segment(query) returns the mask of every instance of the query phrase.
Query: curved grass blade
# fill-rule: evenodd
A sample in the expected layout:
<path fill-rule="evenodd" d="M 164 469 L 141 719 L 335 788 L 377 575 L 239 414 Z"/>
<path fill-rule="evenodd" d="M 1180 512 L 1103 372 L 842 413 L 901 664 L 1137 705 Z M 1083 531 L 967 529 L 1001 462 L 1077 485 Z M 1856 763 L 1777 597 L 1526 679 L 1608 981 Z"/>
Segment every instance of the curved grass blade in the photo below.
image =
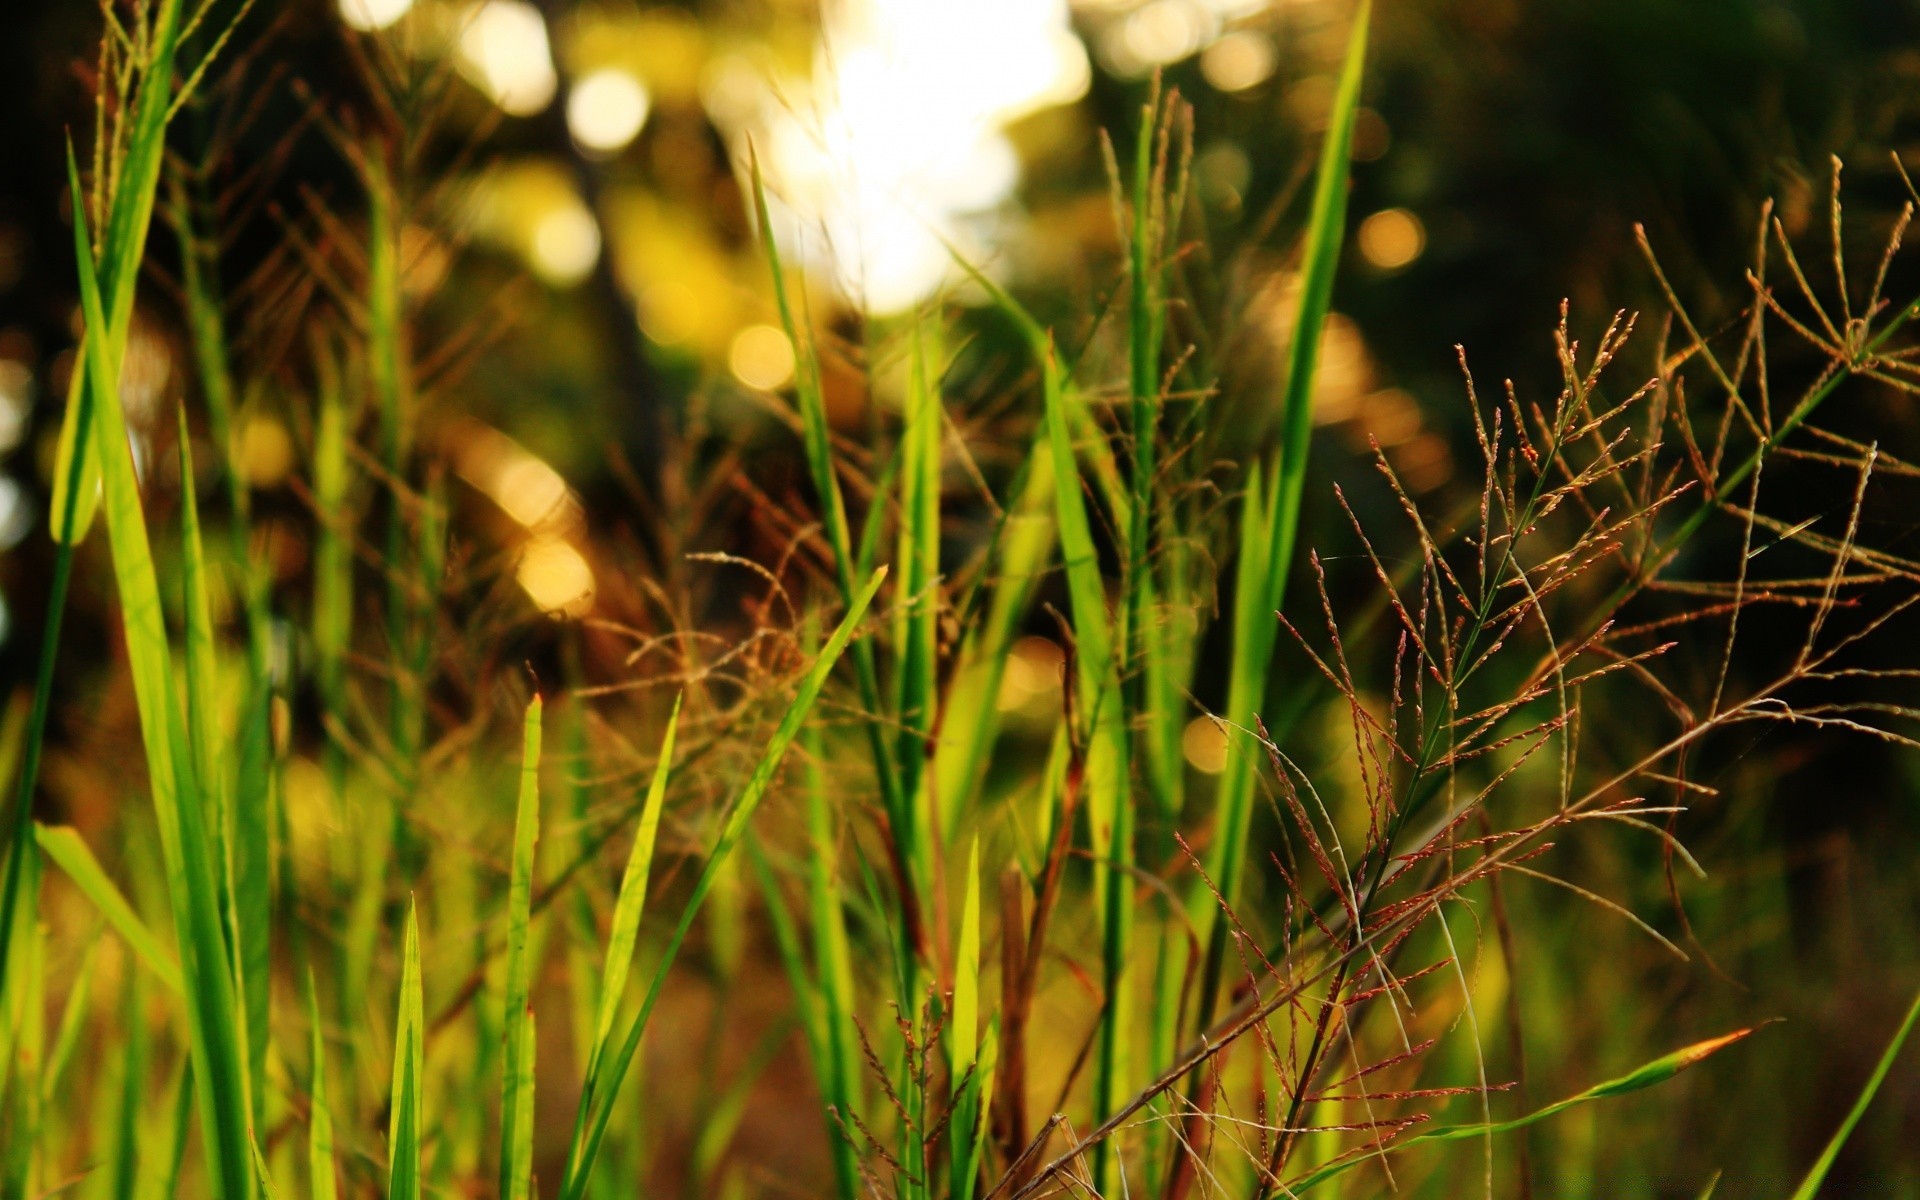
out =
<path fill-rule="evenodd" d="M 1791 1200 L 1811 1200 L 1817 1194 L 1839 1153 L 1861 1120 L 1884 1081 L 1920 1017 L 1920 994 L 1913 1002 L 1849 1112 L 1792 1196 Z"/>
<path fill-rule="evenodd" d="M 887 572 L 881 567 L 858 594 L 805 677 L 729 815 L 695 883 L 679 921 L 662 954 L 639 1012 L 612 1057 L 603 1062 L 594 1087 L 584 1092 L 560 1192 L 561 1200 L 582 1200 L 619 1091 L 678 952 L 716 878 L 741 837 L 831 671 L 847 647 Z"/>

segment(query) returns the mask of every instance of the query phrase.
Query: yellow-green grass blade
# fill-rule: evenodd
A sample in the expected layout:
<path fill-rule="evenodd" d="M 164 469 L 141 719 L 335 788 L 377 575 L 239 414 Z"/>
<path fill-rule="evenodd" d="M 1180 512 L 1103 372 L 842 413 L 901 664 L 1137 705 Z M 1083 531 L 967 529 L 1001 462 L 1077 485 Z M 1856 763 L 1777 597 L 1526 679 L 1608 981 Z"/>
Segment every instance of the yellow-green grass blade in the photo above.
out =
<path fill-rule="evenodd" d="M 520 1129 L 522 1119 L 531 1120 L 533 1077 L 521 1070 L 531 1059 L 530 983 L 532 970 L 529 941 L 535 850 L 539 832 L 540 794 L 539 782 L 543 702 L 537 694 L 527 706 L 523 724 L 523 745 L 508 902 L 506 990 L 502 1024 L 502 1056 L 503 1088 L 500 1172 L 498 1194 L 504 1200 L 519 1200 L 527 1194 L 528 1180 L 516 1173 L 519 1142 L 531 1136 L 531 1128 Z"/>
<path fill-rule="evenodd" d="M 517 1057 L 511 1068 L 521 1084 L 512 1091 L 511 1102 L 514 1106 L 511 1140 L 503 1140 L 502 1151 L 509 1183 L 508 1190 L 502 1193 L 506 1200 L 525 1200 L 533 1195 L 533 1179 L 534 1087 L 537 1043 L 535 1014 L 530 1010 L 525 1013 L 524 1022 L 514 1052 Z"/>
<path fill-rule="evenodd" d="M 103 481 L 103 503 L 149 773 L 160 830 L 188 999 L 190 1046 L 196 1070 L 203 1145 L 216 1198 L 242 1200 L 251 1195 L 252 1180 L 245 1150 L 249 1120 L 244 1072 L 246 1054 L 220 920 L 217 869 L 206 824 L 205 802 L 193 769 L 192 754 L 174 690 L 168 640 L 155 568 L 118 395 L 109 394 L 96 408 L 92 425 Z M 108 328 L 83 213 L 76 208 L 74 234 L 83 311 L 89 330 Z M 113 379 L 104 338 L 94 337 L 86 341 L 96 378 Z M 79 194 L 78 169 L 68 146 L 69 185 Z"/>
<path fill-rule="evenodd" d="M 1053 511 L 1053 462 L 1044 429 L 1032 448 L 1013 503 L 1001 531 L 988 574 L 991 590 L 984 621 L 968 623 L 944 702 L 934 766 L 935 785 L 943 816 L 943 836 L 952 839 L 961 815 L 971 809 L 980 790 L 1000 725 L 999 695 L 1010 647 L 1050 561 L 1055 542 Z"/>
<path fill-rule="evenodd" d="M 950 1196 L 957 1198 L 971 1196 L 978 1163 L 977 1143 L 983 1081 L 980 1072 L 980 931 L 979 840 L 976 834 L 969 847 L 958 938 L 955 947 L 953 998 L 949 1037 L 951 1073 L 959 1089 L 949 1127 Z"/>
<path fill-rule="evenodd" d="M 609 1043 L 625 990 L 647 897 L 652 863 L 672 767 L 682 697 L 676 697 L 663 737 L 632 846 L 621 878 L 608 940 L 592 1040 L 585 1074 L 586 1086 L 592 1088 Z"/>
<path fill-rule="evenodd" d="M 1282 606 L 1296 540 L 1312 429 L 1312 401 L 1321 335 L 1330 307 L 1333 282 L 1345 234 L 1349 166 L 1369 29 L 1371 0 L 1363 0 L 1356 13 L 1316 174 L 1306 235 L 1302 294 L 1292 333 L 1281 408 L 1282 440 L 1278 457 L 1263 481 L 1252 471 L 1241 507 L 1241 535 L 1226 718 L 1240 729 L 1250 729 L 1265 696 L 1277 629 L 1276 611 Z M 1257 767 L 1264 759 L 1246 736 L 1233 737 L 1217 793 L 1214 837 L 1207 860 L 1208 875 L 1230 905 L 1237 900 L 1245 869 Z M 1201 1028 L 1211 1020 L 1224 953 L 1224 932 L 1210 888 L 1195 883 L 1191 911 L 1207 953 L 1196 1017 Z"/>
<path fill-rule="evenodd" d="M 894 831 L 913 855 L 914 875 L 924 889 L 938 875 L 934 862 L 941 831 L 933 823 L 926 768 L 937 707 L 937 655 L 939 608 L 940 457 L 943 416 L 938 389 L 937 348 L 929 345 L 931 319 L 918 318 L 912 331 L 900 487 L 901 514 L 896 559 L 898 566 L 895 647 L 898 662 L 894 710 L 899 724 L 895 758 L 903 795 L 912 799 L 903 809 L 905 828 Z"/>
<path fill-rule="evenodd" d="M 424 1009 L 416 906 L 410 898 L 404 936 L 402 976 L 399 990 L 390 1095 L 388 1200 L 420 1200 L 422 1193 L 421 1165 L 424 1071 Z"/>
<path fill-rule="evenodd" d="M 1573 1107 L 1655 1086 L 1753 1034 L 1757 1026 L 1697 1042 L 1650 1061 L 1621 1076 L 1596 1085 L 1527 1114 L 1510 1120 L 1442 1126 L 1394 1143 L 1381 1150 L 1351 1153 L 1346 1157 L 1323 1166 L 1281 1189 L 1284 1195 L 1298 1195 L 1384 1153 L 1397 1154 L 1417 1146 L 1466 1139 L 1478 1139 L 1522 1129 Z"/>
<path fill-rule="evenodd" d="M 561 1200 L 582 1200 L 619 1091 L 678 952 L 718 874 L 737 845 L 770 785 L 788 748 L 799 731 L 833 667 L 847 647 L 887 572 L 881 567 L 855 597 L 842 620 L 809 669 L 730 813 L 693 887 L 676 928 L 666 944 L 638 1014 L 612 1056 L 604 1060 L 594 1087 L 582 1093 L 580 1114 L 561 1187 Z"/>
<path fill-rule="evenodd" d="M 1853 1105 L 1792 1196 L 1791 1200 L 1814 1200 L 1841 1150 L 1860 1122 L 1892 1068 L 1920 1016 L 1920 995 L 1916 995 L 1903 1020 L 1885 1049 Z"/>
<path fill-rule="evenodd" d="M 307 977 L 307 1002 L 311 1043 L 309 1103 L 308 1158 L 311 1193 L 313 1200 L 337 1200 L 339 1193 L 334 1153 L 334 1128 L 326 1080 L 326 1042 L 316 983 L 310 970 Z"/>
<path fill-rule="evenodd" d="M 41 851 L 59 867 L 96 908 L 158 980 L 176 995 L 184 995 L 184 986 L 176 961 L 141 919 L 110 878 L 77 831 L 70 827 L 35 825 L 35 836 Z"/>

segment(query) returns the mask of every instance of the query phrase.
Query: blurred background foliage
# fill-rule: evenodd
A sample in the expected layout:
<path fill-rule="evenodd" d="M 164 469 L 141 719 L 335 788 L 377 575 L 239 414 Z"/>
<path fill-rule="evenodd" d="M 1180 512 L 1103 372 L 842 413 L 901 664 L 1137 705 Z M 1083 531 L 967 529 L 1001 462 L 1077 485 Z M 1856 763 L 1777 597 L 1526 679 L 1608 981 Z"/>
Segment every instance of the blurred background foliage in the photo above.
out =
<path fill-rule="evenodd" d="M 362 191 L 320 126 L 425 128 L 411 156 L 416 219 L 402 237 L 418 343 L 460 367 L 434 398 L 429 436 L 498 534 L 472 551 L 518 585 L 483 592 L 470 629 L 490 660 L 552 662 L 560 637 L 528 612 L 626 618 L 662 564 L 689 550 L 774 556 L 792 531 L 772 514 L 808 510 L 805 467 L 783 403 L 795 356 L 776 319 L 744 192 L 749 146 L 765 164 L 787 259 L 806 266 L 813 322 L 835 340 L 825 383 L 836 424 L 856 435 L 887 401 L 884 320 L 942 291 L 967 306 L 947 245 L 984 264 L 1072 346 L 1121 287 L 1102 130 L 1130 127 L 1154 71 L 1193 105 L 1193 196 L 1175 325 L 1223 396 L 1208 419 L 1243 422 L 1251 448 L 1271 419 L 1305 179 L 1346 33 L 1346 0 L 840 0 L 719 0 L 691 4 L 501 0 L 301 0 L 250 14 L 250 113 L 190 113 L 202 137 L 235 136 L 227 172 L 265 167 L 227 223 L 226 284 L 248 311 L 242 357 L 273 362 L 277 308 L 326 283 L 288 235 L 356 214 Z M 1908 0 L 1393 0 L 1380 6 L 1355 148 L 1351 229 L 1319 385 L 1320 471 L 1353 486 L 1376 440 L 1413 487 L 1442 499 L 1479 487 L 1454 345 L 1483 376 L 1552 386 L 1551 328 L 1562 297 L 1587 331 L 1618 309 L 1661 308 L 1633 228 L 1642 223 L 1678 291 L 1713 323 L 1736 318 L 1764 200 L 1795 236 L 1821 233 L 1834 154 L 1847 160 L 1849 218 L 1868 257 L 1906 193 L 1893 162 L 1920 157 L 1920 5 Z M 1704 953 L 1678 965 L 1568 895 L 1515 891 L 1562 940 L 1525 946 L 1519 972 L 1534 1097 L 1563 1094 L 1678 1042 L 1775 1014 L 1790 1024 L 1657 1093 L 1575 1113 L 1530 1135 L 1543 1195 L 1677 1195 L 1723 1166 L 1745 1195 L 1783 1191 L 1849 1101 L 1920 972 L 1920 888 L 1914 877 L 1920 771 L 1904 750 L 1771 733 L 1711 779 L 1729 798 L 1689 818 L 1691 844 L 1711 876 L 1686 892 Z M 76 317 L 58 128 L 87 125 L 98 11 L 75 1 L 12 6 L 0 25 L 0 689 L 30 677 L 51 550 L 41 532 Z M 976 311 L 950 402 L 987 479 L 1004 486 L 1023 421 L 1004 397 L 1025 379 L 1014 330 Z M 1920 1073 L 1898 1072 L 1836 1174 L 1836 1194 L 1914 1194 L 1920 1187 Z M 260 393 L 243 410 L 240 459 L 266 513 L 299 511 L 300 408 Z M 181 319 L 164 286 L 143 291 L 128 402 L 151 415 L 187 384 Z M 56 720 L 54 782 L 103 769 L 132 722 L 128 698 Z M 1035 755 L 1057 702 L 1057 648 L 1042 613 L 1009 672 L 1002 708 L 1032 717 Z M 1615 860 L 1589 844 L 1581 877 L 1672 928 L 1657 863 L 1623 843 Z M 81 586 L 65 654 L 100 669 L 107 588 Z M 1834 422 L 1867 426 L 1909 460 L 1920 435 L 1911 406 L 1891 398 Z M 1321 483 L 1309 489 L 1309 541 L 1336 553 L 1346 544 Z M 986 523 L 956 485 L 949 535 L 961 549 Z M 290 521 L 274 569 L 297 578 L 308 549 Z M 785 1144 L 758 1106 L 739 1136 L 748 1148 Z M 1203 728 L 1186 745 L 1197 777 L 1219 766 Z M 706 599 L 715 621 L 746 623 L 737 594 Z M 1345 716 L 1328 712 L 1325 754 L 1337 759 Z M 1911 512 L 1868 515 L 1911 536 Z"/>

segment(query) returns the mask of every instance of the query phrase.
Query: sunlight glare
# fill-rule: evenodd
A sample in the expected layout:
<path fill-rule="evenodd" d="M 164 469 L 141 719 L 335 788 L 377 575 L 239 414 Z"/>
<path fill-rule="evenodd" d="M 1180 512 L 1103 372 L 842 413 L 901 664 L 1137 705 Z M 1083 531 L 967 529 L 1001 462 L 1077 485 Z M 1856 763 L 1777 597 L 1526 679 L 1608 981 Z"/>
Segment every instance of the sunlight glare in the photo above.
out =
<path fill-rule="evenodd" d="M 558 82 L 552 59 L 546 25 L 539 11 L 524 0 L 487 0 L 468 15 L 458 41 L 458 61 L 463 73 L 504 111 L 513 116 L 529 116 L 543 111 L 554 97 Z"/>
<path fill-rule="evenodd" d="M 339 10 L 342 18 L 347 25 L 354 29 L 365 32 L 377 31 L 393 25 L 412 8 L 414 0 L 339 0 Z"/>
<path fill-rule="evenodd" d="M 627 71 L 615 67 L 595 71 L 580 79 L 571 89 L 567 104 L 568 125 L 576 141 L 586 150 L 607 154 L 622 150 L 638 136 L 650 112 L 650 97 L 644 83 Z"/>
<path fill-rule="evenodd" d="M 805 263 L 830 271 L 841 293 L 876 315 L 902 311 L 934 292 L 954 273 L 948 244 L 978 256 L 984 219 L 1008 199 L 1019 181 L 1020 163 L 1005 128 L 1026 115 L 1079 99 L 1091 81 L 1085 51 L 1069 24 L 1065 0 L 980 0 L 964 5 L 929 4 L 919 0 L 851 0 L 828 11 L 810 83 L 784 80 L 767 92 L 752 126 L 769 176 L 770 200 L 779 202 L 775 235 Z"/>

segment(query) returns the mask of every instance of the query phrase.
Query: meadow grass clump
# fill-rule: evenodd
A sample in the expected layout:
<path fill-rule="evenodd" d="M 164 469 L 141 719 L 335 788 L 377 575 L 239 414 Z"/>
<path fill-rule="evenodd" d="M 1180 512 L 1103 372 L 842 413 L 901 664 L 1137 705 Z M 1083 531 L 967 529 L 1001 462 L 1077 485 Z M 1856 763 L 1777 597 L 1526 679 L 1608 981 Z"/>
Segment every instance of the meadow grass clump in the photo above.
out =
<path fill-rule="evenodd" d="M 317 96 L 300 128 L 340 158 L 360 194 L 273 213 L 285 251 L 246 286 L 276 300 L 237 309 L 223 293 L 221 143 L 174 127 L 206 94 L 247 87 L 257 60 L 184 0 L 147 0 L 106 12 L 94 145 L 67 158 L 82 333 L 54 482 L 55 568 L 36 688 L 0 738 L 15 774 L 0 930 L 0 1196 L 486 1196 L 588 1200 L 641 1194 L 971 1197 L 1502 1193 L 1553 1167 L 1535 1133 L 1791 1029 L 1664 1029 L 1650 1061 L 1577 1067 L 1579 1086 L 1545 1093 L 1523 963 L 1561 941 L 1537 896 L 1573 899 L 1633 973 L 1707 957 L 1688 920 L 1689 812 L 1738 805 L 1715 770 L 1774 725 L 1917 745 L 1887 645 L 1920 595 L 1920 568 L 1862 519 L 1886 479 L 1920 472 L 1820 422 L 1850 388 L 1917 390 L 1907 305 L 1883 295 L 1913 205 L 1893 225 L 1862 303 L 1849 281 L 1835 166 L 1831 297 L 1813 287 L 1784 226 L 1763 215 L 1744 310 L 1703 330 L 1646 249 L 1669 310 L 1653 320 L 1618 313 L 1585 338 L 1565 307 L 1551 338 L 1556 387 L 1482 389 L 1461 351 L 1461 411 L 1480 462 L 1473 487 L 1436 496 L 1375 445 L 1372 477 L 1336 483 L 1311 460 L 1319 363 L 1343 262 L 1348 180 L 1373 14 L 1358 6 L 1309 184 L 1269 434 L 1229 418 L 1212 354 L 1245 318 L 1197 296 L 1191 110 L 1157 80 L 1107 150 L 1117 248 L 1110 300 L 1052 325 L 956 250 L 962 289 L 840 342 L 768 237 L 769 306 L 796 355 L 787 423 L 803 465 L 804 497 L 743 492 L 777 554 L 749 559 L 670 511 L 646 540 L 677 553 L 618 597 L 567 588 L 607 577 L 563 480 L 505 436 L 460 423 L 457 381 L 504 331 L 439 326 L 411 274 L 431 226 L 456 222 L 425 146 L 444 72 L 419 75 L 375 33 L 352 41 L 377 117 L 356 119 Z M 103 540 L 118 621 L 113 690 L 130 682 L 142 753 L 103 825 L 65 825 L 41 769 L 53 708 L 88 702 L 62 672 L 61 617 L 73 579 Z M 143 271 L 175 279 L 195 376 L 162 473 L 157 431 L 130 428 L 118 388 Z M 279 572 L 235 430 L 274 404 L 298 431 L 304 561 Z M 1902 1052 L 1919 1000 L 1795 1194 L 1812 1197 Z M 877 402 L 863 440 L 836 421 L 827 378 L 854 372 Z M 1613 837 L 1649 846 L 1618 892 L 1579 855 Z M 761 230 L 771 229 L 769 187 L 750 155 L 741 172 Z M 972 344 L 984 326 L 1013 331 L 1017 369 Z M 738 1147 L 750 1127 L 780 1131 L 769 1169 Z M 984 378 L 1008 392 L 985 418 L 959 403 Z M 171 221 L 177 262 L 148 250 L 156 207 Z M 1324 543 L 1306 545 L 1308 506 L 1336 514 Z M 1782 468 L 1805 490 L 1763 488 Z"/>

